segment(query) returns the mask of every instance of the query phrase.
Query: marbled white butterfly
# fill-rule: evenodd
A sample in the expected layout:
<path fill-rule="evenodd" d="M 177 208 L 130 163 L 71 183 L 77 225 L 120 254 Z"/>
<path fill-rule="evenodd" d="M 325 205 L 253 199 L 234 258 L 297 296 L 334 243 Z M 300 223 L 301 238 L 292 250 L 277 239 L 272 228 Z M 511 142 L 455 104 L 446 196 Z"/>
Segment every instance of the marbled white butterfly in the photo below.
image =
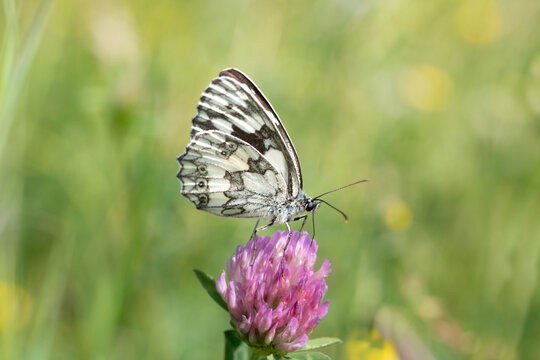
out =
<path fill-rule="evenodd" d="M 182 184 L 181 193 L 199 209 L 220 216 L 240 218 L 254 218 L 266 220 L 268 224 L 259 228 L 255 227 L 254 233 L 276 224 L 286 224 L 290 234 L 289 222 L 303 220 L 302 229 L 308 216 L 303 212 L 314 213 L 322 202 L 336 208 L 319 198 L 326 193 L 314 198 L 307 196 L 302 189 L 302 177 L 298 156 L 290 139 L 277 114 L 262 93 L 250 79 L 237 69 L 230 68 L 222 71 L 209 85 L 202 94 L 193 118 L 190 136 L 191 140 L 184 151 L 177 159 L 181 167 L 177 175 Z"/>

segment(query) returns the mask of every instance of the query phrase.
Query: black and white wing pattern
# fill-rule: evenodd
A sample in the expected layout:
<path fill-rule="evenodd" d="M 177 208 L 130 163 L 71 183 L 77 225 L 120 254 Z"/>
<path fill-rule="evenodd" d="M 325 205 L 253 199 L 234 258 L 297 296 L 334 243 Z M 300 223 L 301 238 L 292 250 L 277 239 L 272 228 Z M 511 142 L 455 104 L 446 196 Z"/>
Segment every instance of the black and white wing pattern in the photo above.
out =
<path fill-rule="evenodd" d="M 186 197 L 199 209 L 222 216 L 253 218 L 263 218 L 276 223 L 288 220 L 276 221 L 276 213 L 281 211 L 286 201 L 303 198 L 301 170 L 296 152 L 289 137 L 277 115 L 262 93 L 247 76 L 235 69 L 228 69 L 223 71 L 213 80 L 202 94 L 192 121 L 191 140 L 184 153 L 178 157 L 180 168 L 177 176 L 182 183 L 181 193 Z M 291 214 L 301 212 L 302 208 L 297 207 L 284 210 Z"/>

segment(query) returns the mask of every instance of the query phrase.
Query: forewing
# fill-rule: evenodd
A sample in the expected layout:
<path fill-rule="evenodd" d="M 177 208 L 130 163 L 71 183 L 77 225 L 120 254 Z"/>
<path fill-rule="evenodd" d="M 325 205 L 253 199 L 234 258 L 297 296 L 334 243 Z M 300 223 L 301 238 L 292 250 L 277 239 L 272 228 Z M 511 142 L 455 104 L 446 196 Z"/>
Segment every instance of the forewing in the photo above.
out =
<path fill-rule="evenodd" d="M 215 131 L 203 131 L 196 134 L 186 148 L 185 152 L 178 157 L 180 168 L 177 176 L 182 183 L 181 193 L 187 198 L 199 209 L 221 216 L 252 218 L 261 218 L 268 214 L 268 209 L 275 201 L 285 201 L 286 184 L 282 176 L 254 147 L 242 140 L 223 132 Z"/>
<path fill-rule="evenodd" d="M 270 164 L 282 175 L 286 182 L 286 192 L 289 197 L 296 197 L 302 187 L 302 179 L 300 167 L 296 152 L 292 143 L 278 116 L 262 93 L 249 78 L 236 69 L 228 69 L 221 72 L 219 76 L 213 80 L 202 94 L 193 120 L 191 136 L 193 138 L 202 131 L 218 130 L 241 140 L 249 144 L 265 157 Z"/>

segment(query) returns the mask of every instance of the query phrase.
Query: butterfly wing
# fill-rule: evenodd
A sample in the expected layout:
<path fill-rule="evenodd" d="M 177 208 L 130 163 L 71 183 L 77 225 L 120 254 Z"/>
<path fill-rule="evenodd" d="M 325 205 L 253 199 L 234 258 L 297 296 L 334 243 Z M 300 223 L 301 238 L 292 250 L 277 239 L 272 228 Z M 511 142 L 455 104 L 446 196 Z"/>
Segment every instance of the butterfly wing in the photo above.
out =
<path fill-rule="evenodd" d="M 203 131 L 217 130 L 243 141 L 251 146 L 271 164 L 281 175 L 286 183 L 286 193 L 289 198 L 296 198 L 302 187 L 302 178 L 300 166 L 295 149 L 287 133 L 275 111 L 262 93 L 250 79 L 238 70 L 234 69 L 226 69 L 220 73 L 219 77 L 213 79 L 201 96 L 192 124 L 191 139 Z"/>
<path fill-rule="evenodd" d="M 286 185 L 282 176 L 254 147 L 242 140 L 233 136 L 217 130 L 209 131 L 201 131 L 194 135 L 185 152 L 177 158 L 181 166 L 177 176 L 182 182 L 181 193 L 186 197 L 199 209 L 221 216 L 248 218 L 266 218 L 273 203 L 285 202 Z"/>

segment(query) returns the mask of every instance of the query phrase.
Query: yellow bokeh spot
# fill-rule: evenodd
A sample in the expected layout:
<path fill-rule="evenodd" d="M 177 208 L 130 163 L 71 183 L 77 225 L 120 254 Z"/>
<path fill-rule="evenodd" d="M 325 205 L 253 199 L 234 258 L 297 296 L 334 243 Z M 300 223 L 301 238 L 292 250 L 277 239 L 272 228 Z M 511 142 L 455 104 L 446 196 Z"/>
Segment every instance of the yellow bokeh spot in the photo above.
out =
<path fill-rule="evenodd" d="M 21 288 L 4 282 L 0 282 L 0 332 L 8 328 L 8 327 L 19 328 L 23 326 L 29 319 L 32 308 L 32 300 L 26 291 Z"/>
<path fill-rule="evenodd" d="M 398 232 L 404 231 L 408 229 L 412 222 L 412 214 L 411 210 L 408 205 L 400 201 L 391 203 L 389 206 L 387 206 L 384 212 L 384 217 L 386 225 L 392 230 Z"/>
<path fill-rule="evenodd" d="M 483 45 L 491 43 L 497 38 L 500 33 L 501 25 L 501 10 L 497 1 L 493 0 L 463 0 L 460 6 L 457 8 L 454 19 L 454 25 L 461 38 L 467 42 L 478 45 Z"/>
<path fill-rule="evenodd" d="M 403 75 L 401 87 L 403 97 L 410 105 L 420 110 L 427 111 L 435 111 L 444 108 L 447 104 L 453 92 L 453 83 L 449 75 L 444 70 L 428 65 L 420 65 L 410 69 Z"/>
<path fill-rule="evenodd" d="M 346 342 L 346 347 L 347 359 L 352 360 L 399 360 L 399 357 L 392 341 L 383 339 L 381 339 L 379 333 L 375 330 L 371 333 L 371 338 L 363 339 L 358 339 L 356 335 L 350 340 Z"/>

